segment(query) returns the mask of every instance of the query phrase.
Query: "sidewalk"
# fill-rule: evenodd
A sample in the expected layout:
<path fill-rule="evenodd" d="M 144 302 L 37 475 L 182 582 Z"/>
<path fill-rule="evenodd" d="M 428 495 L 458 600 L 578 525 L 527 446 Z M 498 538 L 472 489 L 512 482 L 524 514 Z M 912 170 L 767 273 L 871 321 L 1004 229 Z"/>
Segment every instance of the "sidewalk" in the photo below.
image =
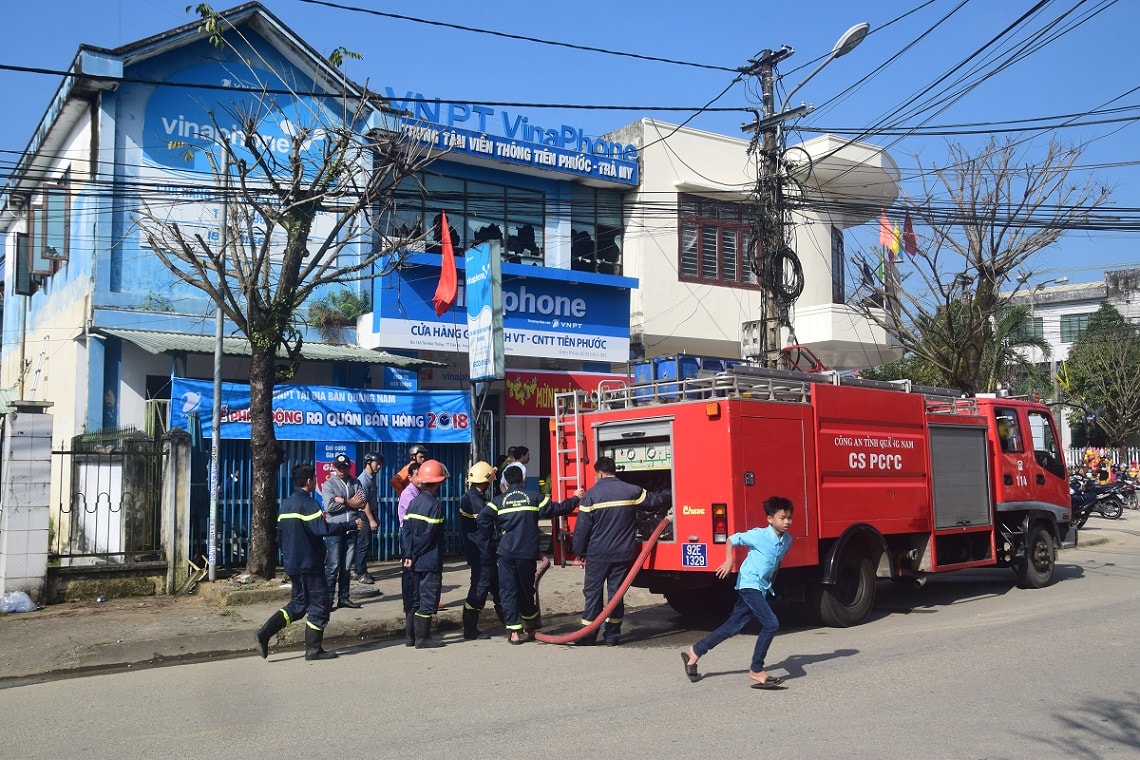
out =
<path fill-rule="evenodd" d="M 48 678 L 94 670 L 154 666 L 175 662 L 248 655 L 256 657 L 254 631 L 290 598 L 290 584 L 280 575 L 281 583 L 240 586 L 228 581 L 202 582 L 192 595 L 178 597 L 156 596 L 58 604 L 28 613 L 0 615 L 0 688 Z M 375 586 L 353 584 L 351 595 L 363 608 L 335 610 L 326 631 L 325 648 L 358 644 L 404 633 L 404 618 L 400 594 L 400 568 L 394 564 L 373 564 L 371 574 L 378 580 Z M 580 618 L 582 568 L 551 566 L 539 586 L 543 616 L 548 628 L 576 627 Z M 441 609 L 435 625 L 446 641 L 460 640 L 462 610 L 469 583 L 469 571 L 462 559 L 445 564 Z M 280 634 L 270 651 L 303 645 L 303 625 L 294 624 Z M 632 609 L 664 603 L 662 598 L 633 587 L 625 598 Z M 496 636 L 503 633 L 489 601 L 480 625 Z"/>
<path fill-rule="evenodd" d="M 124 669 L 238 656 L 256 656 L 254 631 L 290 598 L 290 584 L 282 577 L 280 583 L 240 586 L 229 581 L 203 582 L 193 595 L 179 597 L 157 596 L 58 604 L 34 612 L 0 615 L 0 688 L 103 669 Z M 400 569 L 396 564 L 374 564 L 370 573 L 378 580 L 375 586 L 353 584 L 352 596 L 363 608 L 333 611 L 326 635 L 326 648 L 342 647 L 404 634 L 404 619 L 400 597 Z M 551 566 L 540 583 L 540 602 L 547 631 L 572 629 L 580 625 L 582 568 Z M 435 623 L 446 642 L 460 641 L 462 609 L 470 574 L 462 559 L 445 564 L 440 612 Z M 1083 548 L 1130 536 L 1140 536 L 1140 531 L 1129 530 L 1126 521 L 1098 521 L 1079 538 Z M 626 595 L 627 608 L 633 611 L 665 603 L 663 597 L 632 587 Z M 303 624 L 295 624 L 281 633 L 270 651 L 303 646 Z M 488 602 L 480 626 L 499 637 L 504 633 Z"/>

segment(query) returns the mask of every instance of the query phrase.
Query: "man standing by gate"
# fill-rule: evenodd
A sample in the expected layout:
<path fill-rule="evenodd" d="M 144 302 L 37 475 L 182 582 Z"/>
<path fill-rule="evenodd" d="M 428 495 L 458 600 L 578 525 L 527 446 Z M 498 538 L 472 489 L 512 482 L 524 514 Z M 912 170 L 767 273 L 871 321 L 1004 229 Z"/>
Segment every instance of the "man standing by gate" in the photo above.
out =
<path fill-rule="evenodd" d="M 335 473 L 327 478 L 321 487 L 321 495 L 326 518 L 330 523 L 355 522 L 358 517 L 363 518 L 365 507 L 367 503 L 365 493 L 359 481 L 350 474 L 352 461 L 344 452 L 336 455 L 333 462 Z M 355 555 L 356 530 L 346 534 L 330 536 L 325 539 L 327 551 L 325 566 L 330 599 L 338 599 L 337 608 L 359 608 L 363 606 L 350 599 L 350 565 Z"/>
<path fill-rule="evenodd" d="M 358 479 L 366 496 L 366 504 L 364 512 L 366 519 L 364 527 L 356 533 L 354 578 L 357 582 L 373 586 L 375 582 L 367 570 L 367 562 L 372 543 L 372 536 L 379 526 L 378 519 L 378 491 L 377 474 L 384 462 L 384 457 L 377 452 L 371 451 L 364 455 L 364 468 Z"/>

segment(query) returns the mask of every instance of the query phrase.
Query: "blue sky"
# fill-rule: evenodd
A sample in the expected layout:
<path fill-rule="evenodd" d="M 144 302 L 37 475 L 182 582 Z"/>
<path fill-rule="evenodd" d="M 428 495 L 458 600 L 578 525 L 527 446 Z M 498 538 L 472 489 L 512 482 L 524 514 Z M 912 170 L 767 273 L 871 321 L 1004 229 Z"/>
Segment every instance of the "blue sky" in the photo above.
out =
<path fill-rule="evenodd" d="M 815 128 L 862 129 L 877 124 L 916 93 L 943 94 L 956 67 L 1038 3 L 1034 0 L 815 0 L 798 3 L 663 0 L 643 4 L 434 1 L 335 0 L 335 4 L 720 68 L 672 64 L 508 39 L 340 9 L 301 0 L 265 0 L 266 7 L 324 54 L 341 45 L 365 56 L 348 64 L 348 75 L 375 88 L 462 101 L 504 101 L 534 104 L 635 106 L 631 110 L 515 109 L 536 123 L 572 124 L 599 135 L 648 114 L 678 124 L 729 86 L 735 69 L 764 48 L 793 47 L 796 54 L 778 67 L 786 91 L 802 80 L 848 26 L 866 20 L 873 32 L 856 50 L 829 65 L 793 97 L 818 106 L 801 124 Z M 1140 136 L 1136 30 L 1140 25 L 1140 4 L 1131 0 L 1057 0 L 1043 3 L 1026 28 L 1057 36 L 1032 44 L 1024 58 L 995 72 L 940 113 L 927 112 L 902 122 L 910 127 L 929 116 L 928 126 L 1054 117 L 1108 107 L 1137 107 L 1111 116 L 1125 121 L 1022 134 L 1031 161 L 1054 135 L 1068 143 L 1089 143 L 1079 164 L 1114 191 L 1111 203 L 1128 222 L 1140 217 Z M 10 4 L 1 64 L 57 70 L 67 68 L 80 44 L 114 48 L 195 20 L 185 12 L 190 0 L 41 0 Z M 1033 283 L 1064 275 L 1074 282 L 1100 280 L 1105 269 L 1140 266 L 1135 232 L 1071 232 L 1032 262 Z M 55 76 L 0 70 L 0 86 L 10 101 L 0 125 L 0 178 L 27 144 L 60 81 Z M 871 136 L 866 140 L 887 147 L 906 176 L 919 155 L 924 164 L 944 162 L 947 139 L 974 146 L 986 136 Z M 700 112 L 689 125 L 736 137 L 746 112 Z M 756 108 L 755 98 L 738 82 L 714 104 L 719 107 Z M 876 223 L 851 232 L 847 250 L 866 250 L 878 240 Z M 1022 27 L 1002 49 L 1007 51 L 1031 36 Z M 649 106 L 686 108 L 690 111 L 646 113 Z M 217 10 L 238 4 L 218 2 Z"/>

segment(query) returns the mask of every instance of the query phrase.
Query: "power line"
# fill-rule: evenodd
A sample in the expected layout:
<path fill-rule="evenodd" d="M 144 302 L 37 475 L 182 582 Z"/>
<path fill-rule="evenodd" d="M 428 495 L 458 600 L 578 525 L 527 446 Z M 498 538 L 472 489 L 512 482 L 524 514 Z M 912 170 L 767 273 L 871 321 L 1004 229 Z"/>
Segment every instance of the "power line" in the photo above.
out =
<path fill-rule="evenodd" d="M 550 40 L 531 36 L 508 33 L 488 29 L 432 20 L 333 2 L 329 0 L 300 0 L 300 2 L 342 10 L 444 28 L 533 43 L 654 62 L 735 73 L 737 68 L 646 55 L 591 46 Z"/>

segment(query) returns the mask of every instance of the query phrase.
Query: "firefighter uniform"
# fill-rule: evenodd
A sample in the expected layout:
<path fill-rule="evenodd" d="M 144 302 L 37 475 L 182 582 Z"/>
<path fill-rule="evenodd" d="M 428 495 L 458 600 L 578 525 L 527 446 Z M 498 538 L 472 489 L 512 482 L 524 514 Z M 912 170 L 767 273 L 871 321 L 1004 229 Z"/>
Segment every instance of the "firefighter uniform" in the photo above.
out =
<path fill-rule="evenodd" d="M 442 504 L 432 491 L 424 489 L 410 502 L 401 533 L 404 560 L 411 560 L 411 599 L 405 599 L 405 608 L 412 611 L 415 646 L 420 649 L 429 646 L 431 621 L 436 612 L 441 594 L 444 547 L 444 510 Z"/>
<path fill-rule="evenodd" d="M 505 627 L 511 634 L 524 630 L 529 633 L 539 627 L 539 612 L 535 599 L 535 577 L 540 548 L 539 520 L 569 514 L 578 506 L 578 497 L 573 497 L 563 502 L 553 502 L 545 495 L 525 490 L 521 485 L 512 485 L 507 492 L 494 498 L 477 517 L 478 526 L 499 536 L 498 554 L 498 572 Z M 519 643 L 513 635 L 511 643 Z"/>
<path fill-rule="evenodd" d="M 667 509 L 671 503 L 671 494 L 667 491 L 648 493 L 639 486 L 609 476 L 599 478 L 582 498 L 574 532 L 573 551 L 585 564 L 583 592 L 585 601 L 581 623 L 584 627 L 594 621 L 603 609 L 603 591 L 607 587 L 611 598 L 628 573 L 637 555 L 636 534 L 638 511 L 649 512 Z M 604 623 L 603 637 L 608 644 L 618 644 L 624 612 L 624 602 L 620 601 Z M 596 634 L 580 643 L 590 644 L 596 639 Z"/>
<path fill-rule="evenodd" d="M 502 610 L 496 558 L 495 530 L 480 527 L 476 519 L 486 505 L 486 493 L 473 485 L 462 495 L 459 508 L 461 533 L 463 540 L 465 557 L 470 570 L 470 585 L 463 611 L 464 637 L 471 639 L 478 637 L 477 625 L 479 614 L 484 608 L 488 594 L 492 597 L 496 612 L 502 617 Z"/>
<path fill-rule="evenodd" d="M 296 487 L 292 494 L 281 502 L 278 518 L 278 542 L 282 554 L 284 570 L 292 582 L 292 594 L 289 603 L 270 618 L 256 633 L 261 657 L 267 657 L 269 640 L 280 630 L 294 621 L 306 617 L 306 659 L 325 659 L 335 657 L 334 653 L 322 649 L 323 632 L 329 620 L 330 610 L 330 597 L 325 572 L 325 537 L 344 534 L 350 527 L 355 529 L 355 523 L 327 523 L 320 505 L 309 491 Z"/>

